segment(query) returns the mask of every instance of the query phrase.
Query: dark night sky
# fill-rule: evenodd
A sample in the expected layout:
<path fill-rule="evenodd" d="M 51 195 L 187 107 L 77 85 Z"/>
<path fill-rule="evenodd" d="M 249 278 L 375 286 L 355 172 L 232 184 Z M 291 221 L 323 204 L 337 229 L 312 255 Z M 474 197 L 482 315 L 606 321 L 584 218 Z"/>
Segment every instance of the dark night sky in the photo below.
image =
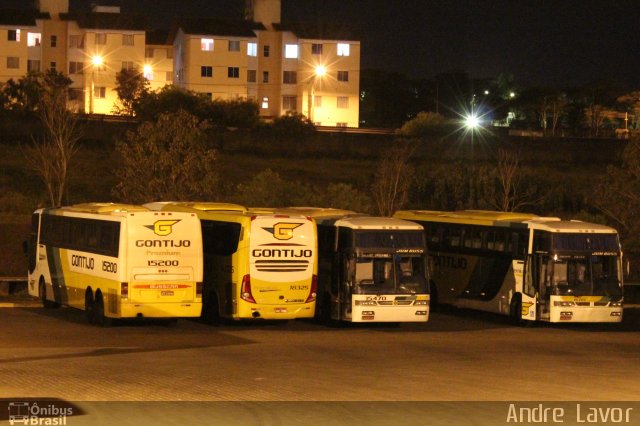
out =
<path fill-rule="evenodd" d="M 333 22 L 355 25 L 360 29 L 362 46 L 361 66 L 400 72 L 410 77 L 430 78 L 440 73 L 455 70 L 467 71 L 474 78 L 493 77 L 500 73 L 512 73 L 521 84 L 532 85 L 575 86 L 599 79 L 612 80 L 640 90 L 640 0 L 302 0 L 282 0 L 283 20 Z M 146 12 L 154 22 L 167 23 L 172 16 L 191 15 L 238 18 L 242 16 L 244 0 L 122 0 L 122 8 Z M 0 4 L 26 3 L 26 0 L 0 0 Z M 72 5 L 89 3 L 89 0 L 71 0 Z"/>

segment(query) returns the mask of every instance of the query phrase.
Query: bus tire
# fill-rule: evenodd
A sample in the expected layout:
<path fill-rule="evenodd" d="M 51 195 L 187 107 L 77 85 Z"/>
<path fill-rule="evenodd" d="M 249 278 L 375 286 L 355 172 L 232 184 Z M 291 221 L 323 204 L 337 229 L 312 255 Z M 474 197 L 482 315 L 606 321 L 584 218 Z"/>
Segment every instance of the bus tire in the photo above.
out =
<path fill-rule="evenodd" d="M 41 301 L 42 301 L 43 307 L 49 309 L 58 307 L 57 303 L 50 301 L 46 298 L 46 285 L 43 277 L 40 278 L 39 287 L 39 293 Z"/>
<path fill-rule="evenodd" d="M 110 327 L 113 323 L 113 319 L 105 315 L 104 304 L 102 293 L 98 290 L 96 293 L 94 303 L 94 324 L 95 324 L 101 327 Z"/>
<path fill-rule="evenodd" d="M 89 324 L 94 324 L 95 320 L 94 305 L 94 301 L 93 292 L 91 288 L 87 288 L 85 294 L 85 303 L 84 307 L 85 311 L 85 316 Z"/>

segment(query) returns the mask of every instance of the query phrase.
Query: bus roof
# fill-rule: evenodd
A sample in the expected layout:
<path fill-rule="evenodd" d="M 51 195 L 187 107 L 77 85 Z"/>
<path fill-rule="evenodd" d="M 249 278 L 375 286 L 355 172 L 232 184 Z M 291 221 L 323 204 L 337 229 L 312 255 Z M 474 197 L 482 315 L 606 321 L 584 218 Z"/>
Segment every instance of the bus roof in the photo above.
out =
<path fill-rule="evenodd" d="M 170 210 L 174 211 L 178 210 L 194 212 L 193 210 L 205 212 L 246 212 L 247 208 L 238 204 L 214 202 L 151 202 L 143 205 L 152 210 Z"/>
<path fill-rule="evenodd" d="M 552 232 L 599 233 L 617 233 L 615 229 L 604 225 L 574 220 L 566 221 L 556 217 L 544 217 L 526 213 L 505 212 L 478 210 L 465 210 L 448 212 L 444 211 L 410 210 L 395 212 L 394 217 L 410 220 L 463 224 L 493 226 L 524 227 Z"/>
<path fill-rule="evenodd" d="M 335 218 L 354 215 L 362 215 L 353 211 L 333 208 L 309 207 L 297 207 L 274 208 L 250 209 L 252 211 L 259 211 L 263 210 L 275 212 L 283 214 L 293 214 L 309 216 L 315 219 L 326 218 Z"/>
<path fill-rule="evenodd" d="M 481 210 L 439 211 L 423 210 L 408 210 L 404 211 L 397 211 L 393 217 L 409 220 L 467 224 L 506 226 L 513 223 L 522 223 L 541 219 L 547 221 L 559 221 L 559 218 L 543 218 L 534 214 L 527 213 L 505 212 Z"/>
<path fill-rule="evenodd" d="M 396 218 L 386 217 L 362 216 L 346 216 L 335 221 L 323 220 L 322 219 L 318 220 L 319 224 L 327 223 L 336 226 L 345 227 L 354 229 L 367 230 L 423 230 L 423 227 L 417 223 Z"/>
<path fill-rule="evenodd" d="M 529 221 L 529 228 L 552 232 L 563 233 L 618 233 L 615 229 L 605 225 L 575 220 L 563 221 L 557 220 L 559 221 Z"/>
<path fill-rule="evenodd" d="M 106 215 L 116 213 L 145 212 L 150 210 L 144 206 L 116 203 L 84 203 L 61 207 L 60 210 L 72 212 L 85 213 L 102 214 Z"/>

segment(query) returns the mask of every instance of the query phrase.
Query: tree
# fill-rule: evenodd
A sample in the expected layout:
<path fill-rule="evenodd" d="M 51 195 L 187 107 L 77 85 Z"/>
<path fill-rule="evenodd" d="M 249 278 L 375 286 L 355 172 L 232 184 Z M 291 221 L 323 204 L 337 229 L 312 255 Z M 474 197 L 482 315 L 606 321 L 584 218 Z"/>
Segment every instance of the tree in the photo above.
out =
<path fill-rule="evenodd" d="M 5 107 L 15 111 L 31 113 L 36 111 L 41 103 L 44 89 L 44 74 L 37 72 L 28 72 L 25 76 L 16 81 L 9 79 L 4 85 L 2 92 L 2 96 L 4 99 Z"/>
<path fill-rule="evenodd" d="M 138 69 L 124 68 L 116 74 L 116 90 L 120 104 L 115 106 L 113 112 L 119 115 L 134 116 L 136 103 L 149 92 L 149 82 Z"/>
<path fill-rule="evenodd" d="M 213 149 L 209 149 L 206 145 L 208 124 L 187 112 L 181 110 L 172 114 L 160 114 L 156 121 L 142 123 L 136 131 L 128 131 L 125 141 L 117 141 L 116 148 L 121 156 L 122 166 L 118 173 L 119 182 L 114 191 L 115 195 L 127 202 L 139 203 L 157 200 L 190 200 L 199 199 L 214 200 L 218 194 L 219 178 L 217 168 L 217 152 Z"/>
<path fill-rule="evenodd" d="M 68 92 L 71 80 L 62 74 L 51 69 L 44 76 L 42 94 L 37 109 L 37 114 L 45 128 L 45 134 L 41 143 L 34 140 L 31 146 L 26 149 L 26 158 L 33 170 L 37 172 L 45 185 L 51 206 L 61 206 L 67 186 L 71 161 L 77 150 L 77 143 L 81 136 L 81 131 L 75 118 L 67 109 Z"/>
<path fill-rule="evenodd" d="M 526 205 L 533 204 L 541 199 L 536 198 L 535 188 L 531 186 L 525 187 L 523 180 L 523 176 L 520 165 L 520 156 L 514 152 L 501 149 L 498 151 L 497 166 L 495 170 L 497 181 L 497 187 L 493 204 L 495 208 L 501 211 L 510 212 L 516 211 Z"/>
<path fill-rule="evenodd" d="M 637 212 L 640 211 L 640 138 L 632 137 L 623 153 L 623 158 L 621 166 L 609 166 L 605 177 L 598 183 L 593 194 L 593 202 L 596 207 L 615 224 L 624 239 L 626 249 L 636 253 L 640 252 L 640 217 Z"/>
<path fill-rule="evenodd" d="M 409 192 L 413 176 L 413 168 L 409 165 L 408 161 L 415 148 L 410 143 L 403 141 L 397 141 L 391 148 L 382 153 L 382 158 L 377 169 L 372 186 L 372 195 L 377 212 L 380 216 L 390 216 L 397 210 L 401 209 L 408 200 Z"/>
<path fill-rule="evenodd" d="M 419 112 L 415 118 L 404 123 L 398 132 L 399 135 L 405 137 L 420 137 L 432 135 L 442 131 L 446 123 L 446 119 L 441 114 L 430 112 Z"/>

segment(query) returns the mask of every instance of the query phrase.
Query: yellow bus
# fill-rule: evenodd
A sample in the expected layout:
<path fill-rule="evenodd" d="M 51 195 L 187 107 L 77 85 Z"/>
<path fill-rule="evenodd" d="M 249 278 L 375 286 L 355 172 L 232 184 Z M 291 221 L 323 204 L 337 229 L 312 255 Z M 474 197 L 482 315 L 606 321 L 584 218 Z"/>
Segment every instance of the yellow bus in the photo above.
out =
<path fill-rule="evenodd" d="M 276 210 L 280 212 L 300 213 L 314 218 L 318 227 L 319 263 L 318 298 L 316 319 L 326 324 L 338 321 L 357 322 L 428 322 L 429 304 L 428 272 L 426 260 L 426 249 L 422 226 L 413 222 L 386 217 L 375 217 L 344 210 L 308 207 L 292 207 Z"/>
<path fill-rule="evenodd" d="M 285 320 L 301 318 L 310 318 L 314 317 L 317 286 L 317 242 L 315 225 L 312 219 L 300 214 L 280 214 L 249 212 L 244 206 L 222 203 L 158 202 L 144 205 L 154 210 L 178 212 L 190 212 L 198 214 L 203 237 L 204 274 L 203 303 L 202 319 L 215 324 L 221 319 L 240 320 L 248 319 Z"/>
<path fill-rule="evenodd" d="M 32 228 L 28 250 L 28 293 L 41 299 L 45 307 L 64 305 L 85 310 L 88 322 L 108 326 L 113 319 L 142 317 L 161 318 L 199 317 L 202 307 L 202 270 L 201 237 L 197 215 L 189 213 L 155 212 L 141 206 L 106 203 L 88 203 L 58 208 L 36 210 L 32 217 Z"/>
<path fill-rule="evenodd" d="M 607 226 L 573 220 L 567 221 L 552 217 L 541 217 L 531 214 L 470 210 L 450 212 L 413 210 L 395 212 L 395 217 L 414 221 L 423 225 L 433 266 L 431 278 L 435 284 L 431 300 L 460 307 L 510 315 L 517 324 L 530 324 L 536 320 L 550 322 L 621 322 L 623 312 L 623 292 L 622 253 L 617 231 Z"/>

